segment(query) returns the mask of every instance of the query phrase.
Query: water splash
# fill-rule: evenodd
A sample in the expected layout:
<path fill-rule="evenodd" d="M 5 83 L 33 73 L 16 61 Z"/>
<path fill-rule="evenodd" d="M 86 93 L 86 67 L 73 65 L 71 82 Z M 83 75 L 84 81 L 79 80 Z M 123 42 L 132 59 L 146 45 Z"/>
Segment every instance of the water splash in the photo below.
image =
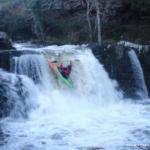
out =
<path fill-rule="evenodd" d="M 135 84 L 136 90 L 136 94 L 140 97 L 146 99 L 148 99 L 148 92 L 145 81 L 143 71 L 141 65 L 137 56 L 134 50 L 130 50 L 128 53 L 131 63 L 133 74 L 133 75 L 136 85 Z"/>
<path fill-rule="evenodd" d="M 74 82 L 76 89 L 73 91 L 64 86 L 62 83 L 57 83 L 52 73 L 48 67 L 47 58 L 42 55 L 40 56 L 32 56 L 28 55 L 17 58 L 14 58 L 16 63 L 15 70 L 17 70 L 19 65 L 22 66 L 20 71 L 16 71 L 11 75 L 15 77 L 19 74 L 25 74 L 27 79 L 24 83 L 30 93 L 31 93 L 26 102 L 29 106 L 36 104 L 37 107 L 28 112 L 29 117 L 26 119 L 13 119 L 9 118 L 1 120 L 1 127 L 4 135 L 8 135 L 1 146 L 1 150 L 9 150 L 13 149 L 18 150 L 64 150 L 78 150 L 99 149 L 114 150 L 129 149 L 126 144 L 142 143 L 146 144 L 149 142 L 150 134 L 149 117 L 150 113 L 149 105 L 133 104 L 123 99 L 122 94 L 115 89 L 116 83 L 110 80 L 102 65 L 98 62 L 92 54 L 91 51 L 84 46 L 65 46 L 63 47 L 53 46 L 51 47 L 41 48 L 40 51 L 45 54 L 46 53 L 50 58 L 52 50 L 58 49 L 52 53 L 63 53 L 64 49 L 67 47 L 68 52 L 63 56 L 67 59 L 77 59 L 80 61 L 74 61 L 73 65 L 73 69 L 70 77 Z M 37 84 L 32 81 L 33 75 L 29 73 L 34 70 L 41 81 Z M 36 100 L 32 100 L 34 96 L 36 96 Z M 33 67 L 29 67 L 31 62 Z"/>
<path fill-rule="evenodd" d="M 34 103 L 36 98 L 37 89 L 34 85 L 32 81 L 28 78 L 24 76 L 15 75 L 10 73 L 8 73 L 2 70 L 0 70 L 0 91 L 1 97 L 0 95 L 0 100 L 1 108 L 0 106 L 1 114 L 0 112 L 2 118 L 4 116 L 18 117 L 27 117 L 29 110 L 34 107 Z M 32 96 L 33 92 L 36 95 Z"/>

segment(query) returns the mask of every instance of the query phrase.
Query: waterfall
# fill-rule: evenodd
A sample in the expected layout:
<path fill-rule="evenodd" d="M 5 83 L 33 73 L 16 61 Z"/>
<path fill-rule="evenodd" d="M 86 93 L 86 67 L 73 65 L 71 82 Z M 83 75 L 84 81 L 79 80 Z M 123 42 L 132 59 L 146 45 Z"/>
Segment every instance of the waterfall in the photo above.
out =
<path fill-rule="evenodd" d="M 13 65 L 11 70 L 16 74 L 25 75 L 32 79 L 36 84 L 41 84 L 42 86 L 44 83 L 46 87 L 47 85 L 49 89 L 52 85 L 48 85 L 52 82 L 51 80 L 52 76 L 50 76 L 48 65 L 48 64 L 44 56 L 43 55 L 39 55 L 25 54 L 27 55 L 23 55 L 19 57 L 13 57 L 11 62 L 12 62 Z"/>
<path fill-rule="evenodd" d="M 123 98 L 122 93 L 116 89 L 117 83 L 109 78 L 102 64 L 100 64 L 89 49 L 84 45 L 81 46 L 66 45 L 62 46 L 51 46 L 36 48 L 32 48 L 32 50 L 39 51 L 41 55 L 31 54 L 25 54 L 18 57 L 13 57 L 11 61 L 13 65 L 11 69 L 13 73 L 10 73 L 0 70 L 0 103 L 3 104 L 4 111 L 6 105 L 9 109 L 8 113 L 3 116 L 4 118 L 0 120 L 0 129 L 2 138 L 0 138 L 0 149 L 3 150 L 28 150 L 59 150 L 100 149 L 102 148 L 112 150 L 116 149 L 121 150 L 125 144 L 138 143 L 142 141 L 135 135 L 138 134 L 144 138 L 144 142 L 149 142 L 149 138 L 145 132 L 149 129 L 149 121 L 146 121 L 150 114 L 139 104 L 133 104 Z M 72 70 L 70 76 L 75 88 L 71 89 L 62 82 L 56 79 L 53 71 L 49 68 L 48 61 L 50 59 L 58 59 L 58 61 L 68 61 L 72 60 Z M 26 48 L 25 45 L 18 45 L 23 52 Z M 0 110 L 3 111 L 1 105 Z"/>
<path fill-rule="evenodd" d="M 8 73 L 2 70 L 0 70 L 0 109 L 0 115 L 1 117 L 10 115 L 11 116 L 16 118 L 21 117 L 27 117 L 28 113 L 29 113 L 28 111 L 33 107 L 35 107 L 33 103 L 35 101 L 36 97 L 36 88 L 33 83 L 30 79 L 24 76 L 15 75 L 10 73 Z M 32 94 L 34 93 L 35 95 L 33 96 Z"/>
<path fill-rule="evenodd" d="M 128 53 L 131 63 L 133 72 L 133 76 L 135 81 L 136 93 L 139 97 L 147 99 L 145 98 L 148 98 L 148 93 L 147 88 L 145 82 L 143 71 L 141 65 L 137 56 L 134 50 L 130 50 Z"/>
<path fill-rule="evenodd" d="M 41 55 L 31 54 L 25 54 L 18 57 L 12 57 L 11 64 L 12 62 L 11 69 L 13 73 L 10 74 L 5 72 L 1 72 L 3 78 L 2 81 L 7 81 L 8 85 L 7 84 L 8 92 L 5 90 L 6 95 L 9 91 L 9 96 L 5 96 L 11 103 L 10 105 L 18 106 L 12 109 L 15 114 L 19 116 L 20 112 L 25 115 L 30 106 L 32 102 L 30 102 L 32 96 L 32 92 L 39 96 L 41 92 L 42 97 L 36 98 L 38 102 L 44 106 L 46 102 L 43 103 L 43 97 L 48 100 L 47 104 L 50 108 L 49 104 L 53 103 L 53 105 L 57 105 L 58 99 L 56 98 L 64 99 L 64 100 L 68 99 L 66 95 L 70 96 L 70 101 L 74 101 L 82 102 L 86 101 L 89 103 L 100 105 L 104 105 L 108 104 L 113 103 L 122 99 L 122 94 L 115 90 L 116 84 L 110 80 L 102 65 L 95 58 L 90 49 L 89 49 L 84 46 L 83 47 L 71 46 L 66 48 L 71 50 L 65 52 L 66 46 L 62 47 L 53 46 L 52 49 L 56 49 L 56 52 L 52 52 L 51 48 L 40 48 Z M 75 87 L 74 91 L 69 90 L 62 82 L 58 82 L 55 77 L 48 65 L 48 59 L 52 57 L 56 57 L 58 54 L 62 56 L 60 61 L 72 60 L 73 62 L 72 73 L 71 71 L 70 77 L 73 82 Z M 28 88 L 29 84 L 33 89 Z M 32 91 L 36 88 L 36 93 Z M 53 100 L 49 99 L 50 96 Z M 4 87 L 4 84 L 1 85 Z M 58 97 L 55 94 L 57 93 Z"/>

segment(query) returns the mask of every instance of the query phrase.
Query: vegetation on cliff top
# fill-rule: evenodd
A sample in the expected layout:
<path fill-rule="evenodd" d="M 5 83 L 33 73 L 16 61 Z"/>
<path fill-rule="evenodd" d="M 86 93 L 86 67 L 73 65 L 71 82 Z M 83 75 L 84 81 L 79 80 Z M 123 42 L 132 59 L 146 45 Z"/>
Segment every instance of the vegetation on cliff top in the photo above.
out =
<path fill-rule="evenodd" d="M 87 42 L 91 41 L 89 33 L 92 29 L 92 42 L 97 41 L 97 32 L 98 28 L 95 26 L 96 12 L 97 7 L 91 7 L 90 12 L 88 9 L 88 3 L 89 1 L 91 6 L 94 1 L 86 0 L 70 0 L 66 1 L 58 0 L 0 0 L 0 30 L 7 32 L 13 39 L 35 39 L 46 40 L 57 43 L 66 43 L 70 42 L 75 43 L 83 42 Z M 102 21 L 102 33 L 103 39 L 119 40 L 123 38 L 140 40 L 138 38 L 148 41 L 150 33 L 146 35 L 139 32 L 135 31 L 135 26 L 137 30 L 141 28 L 141 31 L 146 33 L 149 32 L 149 24 L 150 4 L 150 0 L 125 0 L 127 1 L 120 0 L 121 6 L 119 7 L 115 6 L 116 12 L 112 18 L 112 14 L 108 13 L 108 10 L 111 10 L 111 4 L 118 3 L 118 0 L 98 0 Z M 136 19 L 138 15 L 138 19 L 145 19 L 138 23 Z M 126 18 L 123 16 L 127 16 L 125 21 L 124 19 L 123 26 L 121 18 Z M 88 14 L 91 24 L 89 25 L 87 14 Z M 89 30 L 89 26 L 93 27 Z M 118 14 L 120 19 L 118 21 Z M 106 20 L 106 15 L 108 17 Z"/>

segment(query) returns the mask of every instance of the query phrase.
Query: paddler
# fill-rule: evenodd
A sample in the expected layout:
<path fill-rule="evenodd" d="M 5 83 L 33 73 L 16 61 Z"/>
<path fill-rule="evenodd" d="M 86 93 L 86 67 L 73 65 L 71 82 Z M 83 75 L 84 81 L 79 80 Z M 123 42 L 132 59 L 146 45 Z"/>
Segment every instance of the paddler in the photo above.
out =
<path fill-rule="evenodd" d="M 60 72 L 64 78 L 68 79 L 72 69 L 72 61 L 70 61 L 70 64 L 66 66 L 65 66 L 62 62 L 60 66 L 58 66 L 58 68 Z"/>
<path fill-rule="evenodd" d="M 49 66 L 53 68 L 55 67 L 54 64 L 56 65 L 59 71 L 64 78 L 68 79 L 72 69 L 72 61 L 70 61 L 70 64 L 66 65 L 66 63 L 61 63 L 61 64 L 56 61 L 52 61 L 52 63 L 50 59 L 49 62 Z"/>

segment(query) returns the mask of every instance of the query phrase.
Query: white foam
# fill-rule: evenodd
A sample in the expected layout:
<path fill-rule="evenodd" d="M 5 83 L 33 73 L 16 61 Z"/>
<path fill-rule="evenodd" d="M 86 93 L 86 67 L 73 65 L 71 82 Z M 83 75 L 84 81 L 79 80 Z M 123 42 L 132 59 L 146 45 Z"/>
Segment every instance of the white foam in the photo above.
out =
<path fill-rule="evenodd" d="M 116 83 L 110 80 L 102 65 L 98 62 L 92 54 L 91 51 L 84 46 L 51 46 L 51 48 L 45 48 L 47 56 L 52 49 L 56 49 L 57 52 L 67 49 L 69 54 L 66 59 L 77 59 L 81 61 L 73 61 L 73 68 L 70 76 L 73 81 L 76 88 L 72 90 L 66 87 L 60 82 L 58 86 L 56 80 L 48 67 L 47 61 L 47 57 L 43 58 L 43 56 L 36 56 L 32 62 L 38 62 L 38 66 L 40 66 L 41 70 L 44 75 L 38 74 L 42 79 L 42 84 L 35 85 L 30 87 L 29 90 L 35 87 L 37 88 L 37 92 L 32 95 L 38 95 L 36 102 L 38 107 L 31 112 L 28 119 L 24 120 L 18 120 L 6 119 L 1 121 L 3 132 L 9 135 L 5 140 L 8 141 L 1 148 L 1 150 L 11 150 L 13 149 L 18 150 L 22 149 L 41 150 L 68 150 L 87 149 L 90 147 L 102 147 L 109 150 L 126 149 L 126 144 L 142 143 L 147 144 L 150 136 L 145 132 L 150 132 L 149 120 L 150 110 L 149 105 L 134 104 L 122 98 L 122 94 L 115 89 Z M 20 63 L 26 64 L 31 56 L 27 55 L 26 58 L 18 57 Z M 48 75 L 51 79 L 49 82 Z M 31 85 L 27 83 L 27 87 Z M 44 49 L 40 51 L 45 51 Z"/>

